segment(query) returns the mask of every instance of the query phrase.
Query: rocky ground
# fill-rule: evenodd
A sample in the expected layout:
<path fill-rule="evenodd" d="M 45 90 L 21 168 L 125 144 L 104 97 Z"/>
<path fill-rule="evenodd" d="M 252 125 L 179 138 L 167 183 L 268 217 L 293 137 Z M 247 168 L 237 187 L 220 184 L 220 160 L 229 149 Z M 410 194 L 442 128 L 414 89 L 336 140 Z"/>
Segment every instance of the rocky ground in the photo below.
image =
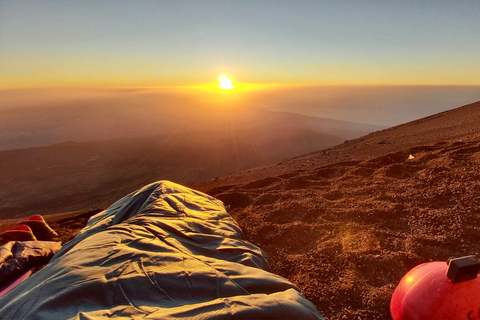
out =
<path fill-rule="evenodd" d="M 419 263 L 478 253 L 480 235 L 480 102 L 346 142 L 338 146 L 271 166 L 240 172 L 192 186 L 219 198 L 231 207 L 230 213 L 239 223 L 248 239 L 262 248 L 268 255 L 273 271 L 287 278 L 299 287 L 305 295 L 327 319 L 389 319 L 389 302 L 396 285 L 408 270 Z M 74 236 L 93 212 L 46 217 L 49 222 L 65 241 Z"/>
<path fill-rule="evenodd" d="M 389 300 L 397 283 L 408 270 L 419 263 L 476 253 L 480 238 L 480 140 L 444 142 L 429 146 L 415 147 L 363 161 L 351 161 L 299 170 L 243 184 L 211 189 L 210 193 L 233 206 L 231 213 L 246 233 L 246 237 L 266 251 L 275 272 L 293 281 L 328 319 L 388 319 Z"/>

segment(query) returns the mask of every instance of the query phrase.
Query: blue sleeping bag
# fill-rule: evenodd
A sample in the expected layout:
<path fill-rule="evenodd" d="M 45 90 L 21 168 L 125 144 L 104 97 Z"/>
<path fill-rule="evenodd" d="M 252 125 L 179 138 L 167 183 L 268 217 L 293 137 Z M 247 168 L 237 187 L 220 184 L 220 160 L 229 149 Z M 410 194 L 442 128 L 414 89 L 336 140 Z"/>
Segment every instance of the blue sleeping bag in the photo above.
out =
<path fill-rule="evenodd" d="M 323 319 L 312 303 L 305 299 L 297 287 L 285 279 L 270 272 L 266 256 L 259 248 L 245 240 L 237 223 L 227 212 L 222 202 L 208 195 L 168 181 L 160 181 L 144 187 L 124 197 L 105 210 L 90 218 L 86 227 L 59 251 L 44 268 L 0 298 L 0 319 L 98 319 L 114 317 L 128 319 Z"/>

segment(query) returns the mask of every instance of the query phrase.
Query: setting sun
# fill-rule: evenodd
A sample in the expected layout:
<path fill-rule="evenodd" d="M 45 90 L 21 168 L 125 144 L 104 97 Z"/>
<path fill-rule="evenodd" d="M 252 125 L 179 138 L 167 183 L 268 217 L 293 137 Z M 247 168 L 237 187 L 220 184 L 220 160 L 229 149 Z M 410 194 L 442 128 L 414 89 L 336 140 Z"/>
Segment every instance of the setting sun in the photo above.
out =
<path fill-rule="evenodd" d="M 235 87 L 230 79 L 225 75 L 220 75 L 218 78 L 220 83 L 219 84 L 217 88 L 224 90 L 230 90 L 234 88 L 236 88 Z"/>

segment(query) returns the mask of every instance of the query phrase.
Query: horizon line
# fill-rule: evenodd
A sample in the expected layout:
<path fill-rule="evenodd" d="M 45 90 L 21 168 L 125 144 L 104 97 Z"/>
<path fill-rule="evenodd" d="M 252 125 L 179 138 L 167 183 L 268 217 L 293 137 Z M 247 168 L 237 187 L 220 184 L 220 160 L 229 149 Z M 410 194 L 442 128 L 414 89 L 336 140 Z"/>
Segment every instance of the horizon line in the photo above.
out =
<path fill-rule="evenodd" d="M 379 84 L 332 84 L 310 83 L 244 83 L 238 82 L 234 84 L 238 87 L 232 91 L 255 89 L 290 87 L 480 87 L 480 84 Z M 0 91 L 42 90 L 65 89 L 216 89 L 217 84 L 210 84 L 182 85 L 74 85 L 56 86 L 6 87 L 0 87 Z"/>

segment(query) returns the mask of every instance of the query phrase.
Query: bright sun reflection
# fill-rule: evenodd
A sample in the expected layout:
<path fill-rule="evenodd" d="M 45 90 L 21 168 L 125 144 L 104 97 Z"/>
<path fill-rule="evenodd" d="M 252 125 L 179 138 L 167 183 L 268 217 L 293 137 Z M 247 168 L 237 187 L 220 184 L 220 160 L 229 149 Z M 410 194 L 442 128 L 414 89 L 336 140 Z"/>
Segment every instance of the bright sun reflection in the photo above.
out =
<path fill-rule="evenodd" d="M 220 75 L 218 78 L 219 82 L 220 82 L 217 88 L 224 90 L 230 90 L 234 88 L 236 88 L 235 87 L 230 79 L 225 75 Z"/>

